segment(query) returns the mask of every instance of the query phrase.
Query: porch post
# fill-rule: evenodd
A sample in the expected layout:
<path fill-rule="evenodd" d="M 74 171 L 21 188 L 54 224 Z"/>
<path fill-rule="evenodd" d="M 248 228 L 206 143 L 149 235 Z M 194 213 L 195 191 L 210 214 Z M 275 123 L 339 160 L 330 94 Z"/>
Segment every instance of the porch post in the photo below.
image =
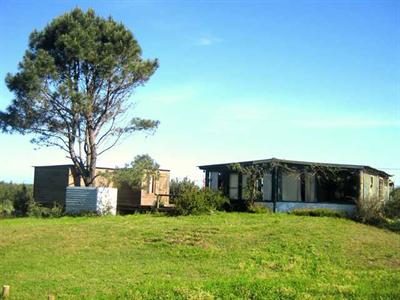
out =
<path fill-rule="evenodd" d="M 277 166 L 274 166 L 273 170 L 272 171 L 272 194 L 273 208 L 273 212 L 276 212 L 277 201 L 278 195 L 278 175 Z"/>

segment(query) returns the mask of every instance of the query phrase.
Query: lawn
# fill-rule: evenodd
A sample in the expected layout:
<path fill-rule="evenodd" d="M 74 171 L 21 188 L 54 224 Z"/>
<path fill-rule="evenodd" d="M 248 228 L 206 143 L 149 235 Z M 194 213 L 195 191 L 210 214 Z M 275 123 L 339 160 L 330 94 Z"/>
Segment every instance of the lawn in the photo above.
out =
<path fill-rule="evenodd" d="M 343 219 L 295 216 L 283 214 L 218 213 L 214 215 L 204 216 L 172 217 L 153 215 L 138 215 L 96 218 L 85 218 L 35 219 L 31 218 L 0 220 L 0 285 L 7 284 L 11 286 L 11 299 L 47 299 L 47 294 L 55 294 L 57 299 L 241 299 L 318 299 L 322 298 L 387 299 L 400 299 L 400 235 L 391 232 Z"/>

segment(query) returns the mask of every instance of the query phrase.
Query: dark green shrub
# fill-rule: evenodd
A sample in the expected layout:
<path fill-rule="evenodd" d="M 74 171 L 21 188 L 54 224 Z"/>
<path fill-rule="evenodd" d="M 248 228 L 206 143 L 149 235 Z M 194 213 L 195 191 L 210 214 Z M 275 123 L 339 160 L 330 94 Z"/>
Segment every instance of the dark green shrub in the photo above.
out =
<path fill-rule="evenodd" d="M 182 191 L 175 200 L 175 210 L 177 214 L 182 215 L 192 215 L 208 213 L 218 210 L 223 210 L 224 205 L 228 202 L 228 199 L 219 192 L 215 192 L 208 188 L 202 189 L 190 187 Z"/>
<path fill-rule="evenodd" d="M 379 226 L 395 232 L 400 232 L 400 218 L 398 219 L 393 219 L 395 220 L 387 219 L 386 218 L 385 222 L 382 222 Z"/>
<path fill-rule="evenodd" d="M 304 216 L 323 217 L 332 217 L 339 218 L 346 217 L 346 213 L 342 211 L 340 211 L 324 208 L 304 208 L 300 209 L 295 209 L 289 212 L 291 214 L 299 216 Z"/>
<path fill-rule="evenodd" d="M 29 203 L 33 201 L 33 195 L 32 186 L 27 187 L 24 183 L 16 193 L 14 199 L 14 207 L 18 215 L 26 215 L 28 210 L 29 204 Z"/>
<path fill-rule="evenodd" d="M 27 210 L 28 203 L 32 200 L 33 190 L 32 185 L 19 184 L 0 182 L 0 214 L 4 216 L 16 215 L 19 216 L 26 214 Z"/>
<path fill-rule="evenodd" d="M 61 217 L 63 214 L 63 207 L 57 203 L 55 202 L 51 208 L 47 207 L 45 207 L 34 201 L 31 201 L 28 206 L 28 208 L 27 215 L 31 217 L 44 218 L 54 218 Z"/>

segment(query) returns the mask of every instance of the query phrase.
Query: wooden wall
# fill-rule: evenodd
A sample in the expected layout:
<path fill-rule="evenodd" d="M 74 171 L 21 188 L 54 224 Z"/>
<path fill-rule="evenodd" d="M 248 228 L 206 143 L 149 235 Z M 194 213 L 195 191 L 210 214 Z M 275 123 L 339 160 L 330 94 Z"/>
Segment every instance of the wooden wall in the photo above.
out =
<path fill-rule="evenodd" d="M 35 201 L 43 205 L 48 206 L 53 206 L 54 202 L 56 202 L 61 205 L 65 207 L 65 202 L 66 188 L 69 184 L 70 165 L 65 165 L 63 166 L 55 166 L 35 167 L 34 180 L 34 197 Z"/>
<path fill-rule="evenodd" d="M 167 170 L 160 170 L 158 179 L 152 183 L 152 188 L 149 188 L 148 183 L 147 185 L 146 178 L 143 182 L 141 191 L 140 206 L 152 206 L 156 204 L 157 199 L 157 195 L 165 195 L 160 197 L 160 201 L 165 205 L 169 204 L 169 190 L 170 172 Z"/>

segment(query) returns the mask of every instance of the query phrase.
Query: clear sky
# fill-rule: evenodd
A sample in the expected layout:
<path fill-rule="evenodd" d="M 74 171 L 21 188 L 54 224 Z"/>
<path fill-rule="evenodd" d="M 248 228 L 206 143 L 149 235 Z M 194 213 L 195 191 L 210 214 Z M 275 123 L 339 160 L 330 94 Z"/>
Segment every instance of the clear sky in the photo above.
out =
<path fill-rule="evenodd" d="M 7 72 L 15 72 L 26 48 L 29 34 L 34 28 L 41 29 L 53 18 L 78 6 L 84 9 L 91 7 L 101 16 L 110 16 L 124 23 L 134 34 L 142 47 L 144 58 L 159 58 L 160 67 L 145 87 L 139 88 L 131 100 L 137 102 L 135 112 L 137 116 L 157 119 L 162 122 L 155 136 L 136 135 L 99 159 L 99 166 L 121 166 L 138 154 L 148 153 L 165 168 L 171 169 L 172 176 L 188 176 L 201 182 L 202 174 L 196 165 L 275 157 L 297 160 L 370 165 L 396 175 L 400 184 L 400 1 L 130 1 L 0 1 L 0 109 L 4 109 L 14 97 L 8 91 L 3 80 Z M 28 136 L 8 135 L 0 134 L 0 180 L 30 183 L 33 179 L 33 165 L 68 163 L 64 153 L 55 148 L 35 150 Z"/>

